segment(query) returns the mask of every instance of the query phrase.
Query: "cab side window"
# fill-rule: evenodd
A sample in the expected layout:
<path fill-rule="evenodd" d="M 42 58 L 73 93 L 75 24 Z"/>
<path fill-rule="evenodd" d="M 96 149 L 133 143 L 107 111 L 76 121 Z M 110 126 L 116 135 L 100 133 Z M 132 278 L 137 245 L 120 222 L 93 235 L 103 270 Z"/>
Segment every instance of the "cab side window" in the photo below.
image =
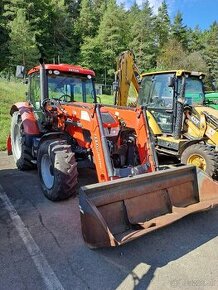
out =
<path fill-rule="evenodd" d="M 172 109 L 173 107 L 173 89 L 168 86 L 168 79 L 170 75 L 171 77 L 174 75 L 166 74 L 159 74 L 161 75 L 157 75 L 154 77 L 153 84 L 150 95 L 151 98 L 150 103 L 149 105 L 153 108 L 166 109 Z"/>
<path fill-rule="evenodd" d="M 148 105 L 150 102 L 150 93 L 152 85 L 152 76 L 145 76 L 144 78 L 143 76 L 142 82 L 140 88 L 138 101 L 139 105 Z"/>
<path fill-rule="evenodd" d="M 39 73 L 35 73 L 30 76 L 30 82 L 29 95 L 30 101 L 36 110 L 40 108 L 40 78 Z"/>

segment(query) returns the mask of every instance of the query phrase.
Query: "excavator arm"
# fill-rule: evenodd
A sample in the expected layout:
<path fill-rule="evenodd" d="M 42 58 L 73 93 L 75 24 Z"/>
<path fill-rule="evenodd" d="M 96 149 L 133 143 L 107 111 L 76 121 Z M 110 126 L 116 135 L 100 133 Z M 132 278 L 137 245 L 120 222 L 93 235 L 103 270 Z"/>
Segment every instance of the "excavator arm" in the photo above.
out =
<path fill-rule="evenodd" d="M 132 83 L 135 93 L 136 97 L 137 96 L 139 91 L 140 75 L 139 70 L 136 65 L 135 62 L 135 58 L 133 52 L 132 52 L 128 50 L 121 53 L 118 60 L 117 65 L 117 70 L 115 76 L 115 83 L 117 84 L 115 94 L 115 104 L 121 106 L 126 106 L 129 102 L 130 101 L 131 103 L 132 99 L 128 100 L 130 87 Z"/>

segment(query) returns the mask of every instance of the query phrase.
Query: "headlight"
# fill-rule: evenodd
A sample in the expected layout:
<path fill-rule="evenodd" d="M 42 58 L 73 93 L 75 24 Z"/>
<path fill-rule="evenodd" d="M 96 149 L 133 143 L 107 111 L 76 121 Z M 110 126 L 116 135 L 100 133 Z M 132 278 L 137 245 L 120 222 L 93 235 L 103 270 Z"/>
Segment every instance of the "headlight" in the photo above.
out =
<path fill-rule="evenodd" d="M 113 127 L 111 128 L 104 128 L 104 133 L 106 137 L 114 137 L 118 135 L 119 133 L 120 128 L 118 127 Z"/>

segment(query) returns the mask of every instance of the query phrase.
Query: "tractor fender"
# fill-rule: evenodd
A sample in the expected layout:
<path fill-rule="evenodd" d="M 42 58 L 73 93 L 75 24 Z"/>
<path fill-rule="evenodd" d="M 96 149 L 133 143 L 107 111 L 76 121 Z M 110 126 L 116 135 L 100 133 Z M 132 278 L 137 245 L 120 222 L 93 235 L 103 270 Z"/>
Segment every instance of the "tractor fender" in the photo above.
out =
<path fill-rule="evenodd" d="M 15 103 L 11 108 L 10 113 L 11 117 L 15 111 L 19 111 L 21 116 L 24 132 L 29 135 L 39 135 L 40 133 L 40 132 L 34 112 L 31 105 L 27 102 L 18 102 L 20 103 Z"/>
<path fill-rule="evenodd" d="M 206 140 L 203 138 L 198 138 L 200 139 L 190 140 L 188 141 L 182 145 L 179 149 L 179 155 L 181 156 L 185 149 L 190 146 L 194 144 L 201 143 L 199 142 Z"/>
<path fill-rule="evenodd" d="M 67 140 L 67 135 L 63 132 L 51 132 L 44 134 L 40 139 L 40 140 L 38 144 L 38 148 L 40 147 L 43 142 L 50 140 L 59 139 L 63 140 Z"/>

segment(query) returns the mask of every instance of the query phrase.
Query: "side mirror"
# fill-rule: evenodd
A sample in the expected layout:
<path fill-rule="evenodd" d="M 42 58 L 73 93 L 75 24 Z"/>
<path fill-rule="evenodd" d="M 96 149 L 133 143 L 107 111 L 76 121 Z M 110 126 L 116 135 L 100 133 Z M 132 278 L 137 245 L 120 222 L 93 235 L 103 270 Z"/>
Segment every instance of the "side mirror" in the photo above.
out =
<path fill-rule="evenodd" d="M 20 65 L 19 64 L 16 68 L 16 77 L 22 79 L 24 79 L 25 75 L 25 67 Z"/>
<path fill-rule="evenodd" d="M 174 87 L 175 83 L 175 81 L 174 77 L 168 77 L 168 87 Z"/>

